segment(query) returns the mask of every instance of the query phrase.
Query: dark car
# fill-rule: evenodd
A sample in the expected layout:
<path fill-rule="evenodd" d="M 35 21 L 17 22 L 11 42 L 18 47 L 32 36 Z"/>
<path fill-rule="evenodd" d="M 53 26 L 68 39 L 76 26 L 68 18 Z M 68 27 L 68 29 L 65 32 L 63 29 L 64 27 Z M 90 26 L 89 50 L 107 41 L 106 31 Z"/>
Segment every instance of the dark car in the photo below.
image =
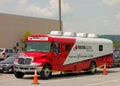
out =
<path fill-rule="evenodd" d="M 19 57 L 16 55 L 12 55 L 14 56 L 10 56 L 4 60 L 0 62 L 0 72 L 2 72 L 13 73 L 14 69 L 13 68 L 15 59 Z"/>
<path fill-rule="evenodd" d="M 115 49 L 113 55 L 113 65 L 111 66 L 115 67 L 119 67 L 118 66 L 120 67 L 120 49 Z"/>

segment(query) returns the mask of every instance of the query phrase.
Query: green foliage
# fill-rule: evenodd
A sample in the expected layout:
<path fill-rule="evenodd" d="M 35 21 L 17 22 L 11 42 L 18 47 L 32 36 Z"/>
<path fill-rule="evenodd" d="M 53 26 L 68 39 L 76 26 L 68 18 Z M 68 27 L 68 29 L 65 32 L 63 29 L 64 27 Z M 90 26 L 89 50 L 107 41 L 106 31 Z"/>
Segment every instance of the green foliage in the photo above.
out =
<path fill-rule="evenodd" d="M 24 33 L 24 34 L 22 38 L 22 42 L 24 42 L 26 37 L 32 35 L 32 33 L 31 32 L 28 32 Z"/>
<path fill-rule="evenodd" d="M 120 48 L 120 35 L 99 35 L 100 38 L 105 38 L 109 39 L 113 41 L 113 44 L 114 48 Z"/>
<path fill-rule="evenodd" d="M 120 41 L 120 35 L 99 35 L 100 38 L 105 38 L 109 39 L 113 41 Z"/>
<path fill-rule="evenodd" d="M 120 48 L 120 41 L 114 41 L 113 44 L 114 44 L 114 48 Z"/>
<path fill-rule="evenodd" d="M 24 45 L 25 39 L 26 37 L 32 35 L 32 33 L 28 31 L 29 32 L 25 32 L 22 37 L 21 40 L 21 50 L 24 50 L 24 46 L 26 45 Z"/>

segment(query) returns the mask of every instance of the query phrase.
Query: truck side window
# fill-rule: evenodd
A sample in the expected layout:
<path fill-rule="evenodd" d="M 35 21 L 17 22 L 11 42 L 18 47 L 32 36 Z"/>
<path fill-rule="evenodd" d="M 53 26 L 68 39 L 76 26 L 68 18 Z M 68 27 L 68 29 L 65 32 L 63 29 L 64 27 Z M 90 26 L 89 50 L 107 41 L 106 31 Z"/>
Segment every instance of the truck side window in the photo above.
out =
<path fill-rule="evenodd" d="M 54 49 L 54 43 L 51 43 L 50 51 L 53 51 Z"/>
<path fill-rule="evenodd" d="M 55 43 L 55 53 L 58 54 L 60 53 L 60 44 L 59 43 Z"/>
<path fill-rule="evenodd" d="M 70 48 L 70 44 L 66 44 L 65 49 L 66 51 L 70 51 L 71 47 Z"/>
<path fill-rule="evenodd" d="M 99 45 L 99 51 L 103 51 L 103 45 Z"/>

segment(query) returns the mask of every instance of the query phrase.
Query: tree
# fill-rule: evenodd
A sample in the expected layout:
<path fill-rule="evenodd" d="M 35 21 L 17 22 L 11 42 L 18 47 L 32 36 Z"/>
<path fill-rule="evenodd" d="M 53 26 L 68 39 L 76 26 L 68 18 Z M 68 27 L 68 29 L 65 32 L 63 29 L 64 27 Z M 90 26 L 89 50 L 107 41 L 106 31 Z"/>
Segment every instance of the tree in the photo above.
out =
<path fill-rule="evenodd" d="M 33 34 L 30 32 L 25 32 L 22 37 L 21 42 L 21 50 L 24 50 L 25 46 L 24 45 L 25 39 L 28 35 L 29 36 Z"/>
<path fill-rule="evenodd" d="M 120 48 L 120 41 L 115 41 L 113 42 L 114 44 L 114 48 Z"/>
<path fill-rule="evenodd" d="M 31 32 L 28 32 L 24 33 L 24 34 L 22 38 L 22 42 L 24 42 L 26 37 L 32 35 L 32 33 Z"/>

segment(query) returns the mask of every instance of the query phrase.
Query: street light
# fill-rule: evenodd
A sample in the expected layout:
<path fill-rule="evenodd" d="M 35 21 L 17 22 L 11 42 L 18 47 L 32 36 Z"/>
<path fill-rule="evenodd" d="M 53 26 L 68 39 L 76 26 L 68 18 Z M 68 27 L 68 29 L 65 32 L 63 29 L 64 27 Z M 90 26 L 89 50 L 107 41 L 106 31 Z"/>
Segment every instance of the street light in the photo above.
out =
<path fill-rule="evenodd" d="M 61 0 L 59 0 L 59 23 L 60 31 L 62 31 L 62 27 L 61 14 Z"/>

